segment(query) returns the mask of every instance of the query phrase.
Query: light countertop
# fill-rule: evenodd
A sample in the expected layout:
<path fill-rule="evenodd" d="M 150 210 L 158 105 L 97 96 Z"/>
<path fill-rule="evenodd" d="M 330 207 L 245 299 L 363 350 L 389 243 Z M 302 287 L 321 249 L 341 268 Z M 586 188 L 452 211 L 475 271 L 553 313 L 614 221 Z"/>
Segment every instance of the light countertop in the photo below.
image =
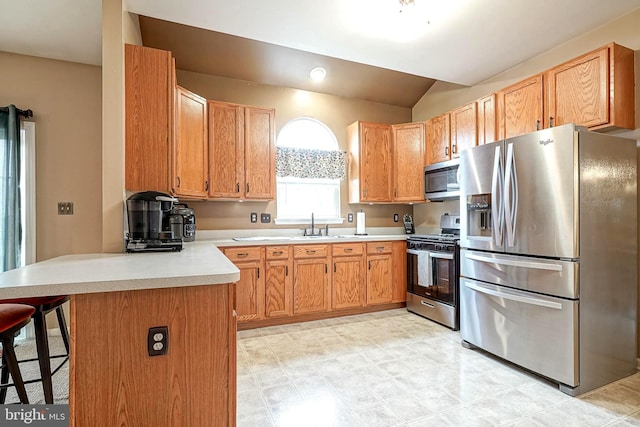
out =
<path fill-rule="evenodd" d="M 11 298 L 56 295 L 65 295 L 190 286 L 230 283 L 239 281 L 239 271 L 210 240 L 186 244 L 181 252 L 115 253 L 66 255 L 5 272 L 0 274 L 0 298 Z"/>

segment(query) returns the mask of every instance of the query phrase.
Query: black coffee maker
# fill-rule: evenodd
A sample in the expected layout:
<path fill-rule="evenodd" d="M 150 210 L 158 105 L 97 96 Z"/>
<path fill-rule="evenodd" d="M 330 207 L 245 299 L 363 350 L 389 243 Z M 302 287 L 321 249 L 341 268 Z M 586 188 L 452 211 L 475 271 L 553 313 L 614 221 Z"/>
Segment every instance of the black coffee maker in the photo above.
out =
<path fill-rule="evenodd" d="M 126 201 L 128 228 L 125 246 L 126 252 L 171 251 L 181 251 L 183 244 L 182 239 L 173 235 L 170 222 L 170 216 L 173 205 L 179 200 L 168 194 L 154 191 L 146 191 L 133 194 Z"/>

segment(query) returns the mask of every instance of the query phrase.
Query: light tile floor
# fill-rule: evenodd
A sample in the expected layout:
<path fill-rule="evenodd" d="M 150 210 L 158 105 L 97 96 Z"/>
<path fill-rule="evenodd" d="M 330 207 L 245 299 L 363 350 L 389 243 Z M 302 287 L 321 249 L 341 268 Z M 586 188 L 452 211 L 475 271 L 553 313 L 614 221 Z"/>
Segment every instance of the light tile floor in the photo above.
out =
<path fill-rule="evenodd" d="M 469 350 L 462 347 L 458 333 L 402 309 L 238 332 L 237 427 L 288 426 L 363 426 L 518 426 L 640 426 L 640 373 L 575 398 L 563 394 L 551 383 L 478 350 Z"/>

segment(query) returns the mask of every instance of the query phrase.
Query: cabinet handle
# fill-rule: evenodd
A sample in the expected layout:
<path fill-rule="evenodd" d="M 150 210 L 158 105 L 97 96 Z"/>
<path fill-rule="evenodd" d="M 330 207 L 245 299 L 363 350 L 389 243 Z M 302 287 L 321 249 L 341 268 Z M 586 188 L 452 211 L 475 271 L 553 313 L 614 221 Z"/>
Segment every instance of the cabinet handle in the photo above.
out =
<path fill-rule="evenodd" d="M 260 269 L 258 266 L 257 271 L 257 277 L 259 280 L 260 276 Z"/>
<path fill-rule="evenodd" d="M 457 153 L 457 144 L 453 144 L 455 145 L 452 145 L 452 153 L 455 154 Z"/>
<path fill-rule="evenodd" d="M 376 250 L 379 252 L 384 250 L 384 246 L 378 246 L 380 247 L 376 247 Z"/>
<path fill-rule="evenodd" d="M 237 183 L 236 188 L 236 192 L 239 193 L 240 191 L 240 183 Z"/>
<path fill-rule="evenodd" d="M 246 193 L 249 193 L 250 189 L 249 191 L 250 186 L 249 188 L 249 183 L 247 183 L 246 186 Z"/>
<path fill-rule="evenodd" d="M 288 271 L 289 273 L 288 267 L 289 266 L 285 266 L 285 276 L 288 276 Z"/>
<path fill-rule="evenodd" d="M 241 257 L 246 257 L 250 254 L 246 253 L 240 253 L 236 256 Z"/>
<path fill-rule="evenodd" d="M 325 274 L 329 273 L 328 272 L 328 266 L 329 265 L 325 264 Z"/>
<path fill-rule="evenodd" d="M 179 176 L 175 178 L 177 178 L 177 187 L 179 188 L 181 184 L 181 181 Z"/>
<path fill-rule="evenodd" d="M 550 116 L 549 119 L 549 127 L 553 127 L 555 125 L 553 124 L 554 118 Z"/>
<path fill-rule="evenodd" d="M 396 198 L 397 196 L 397 189 L 394 189 L 394 192 L 393 197 Z"/>
<path fill-rule="evenodd" d="M 336 264 L 335 262 L 334 265 L 334 273 L 337 271 Z"/>
<path fill-rule="evenodd" d="M 445 147 L 445 155 L 447 155 L 448 157 L 449 153 L 449 147 Z"/>
<path fill-rule="evenodd" d="M 346 248 L 345 247 L 344 252 L 348 252 L 347 253 L 354 251 L 353 250 L 352 248 Z"/>
<path fill-rule="evenodd" d="M 274 250 L 273 255 L 282 255 L 283 253 L 283 251 L 275 251 Z"/>
<path fill-rule="evenodd" d="M 536 131 L 540 130 L 540 126 L 541 122 L 540 120 L 536 120 Z"/>
<path fill-rule="evenodd" d="M 367 191 L 366 188 L 363 188 L 363 197 L 367 198 L 366 197 L 367 195 Z"/>
<path fill-rule="evenodd" d="M 207 181 L 209 180 L 205 181 L 205 191 L 207 191 L 208 193 L 209 189 L 209 181 Z"/>
<path fill-rule="evenodd" d="M 371 261 L 369 261 L 368 264 L 368 269 L 371 270 Z"/>
<path fill-rule="evenodd" d="M 316 250 L 307 250 L 306 253 L 309 254 L 315 254 L 316 252 Z"/>

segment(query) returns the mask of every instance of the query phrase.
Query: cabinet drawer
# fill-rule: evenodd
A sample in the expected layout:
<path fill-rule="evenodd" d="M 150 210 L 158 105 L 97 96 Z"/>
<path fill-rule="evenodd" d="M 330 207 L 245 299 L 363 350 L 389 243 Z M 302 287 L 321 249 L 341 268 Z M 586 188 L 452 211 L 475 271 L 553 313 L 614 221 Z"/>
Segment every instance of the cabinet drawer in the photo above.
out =
<path fill-rule="evenodd" d="M 333 244 L 332 249 L 333 256 L 345 256 L 358 255 L 362 255 L 364 251 L 362 244 L 353 243 L 351 244 Z"/>
<path fill-rule="evenodd" d="M 367 254 L 390 253 L 392 252 L 392 242 L 371 242 L 367 243 Z"/>
<path fill-rule="evenodd" d="M 266 259 L 268 260 L 287 259 L 289 256 L 289 246 L 266 246 Z"/>
<path fill-rule="evenodd" d="M 254 260 L 260 260 L 261 256 L 261 247 L 235 247 L 231 248 L 224 248 L 224 253 L 232 262 Z"/>
<path fill-rule="evenodd" d="M 328 249 L 328 245 L 302 245 L 298 246 L 294 246 L 294 258 L 298 259 L 303 258 L 312 258 L 327 257 L 329 252 Z"/>

